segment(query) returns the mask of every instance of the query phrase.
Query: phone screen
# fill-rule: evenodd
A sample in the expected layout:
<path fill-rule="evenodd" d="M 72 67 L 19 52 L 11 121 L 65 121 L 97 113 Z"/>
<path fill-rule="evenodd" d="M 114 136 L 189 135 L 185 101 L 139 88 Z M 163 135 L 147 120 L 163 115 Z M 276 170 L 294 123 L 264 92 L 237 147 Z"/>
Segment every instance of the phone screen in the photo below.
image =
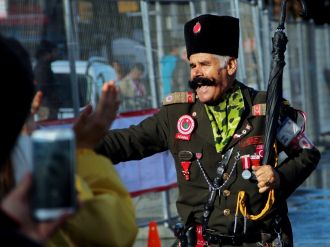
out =
<path fill-rule="evenodd" d="M 66 130 L 42 130 L 42 133 L 39 132 L 32 136 L 33 164 L 33 188 L 32 205 L 36 219 L 41 220 L 46 220 L 58 217 L 65 211 L 74 211 L 76 204 L 76 195 L 74 187 L 75 155 L 75 145 L 73 135 L 69 134 Z"/>

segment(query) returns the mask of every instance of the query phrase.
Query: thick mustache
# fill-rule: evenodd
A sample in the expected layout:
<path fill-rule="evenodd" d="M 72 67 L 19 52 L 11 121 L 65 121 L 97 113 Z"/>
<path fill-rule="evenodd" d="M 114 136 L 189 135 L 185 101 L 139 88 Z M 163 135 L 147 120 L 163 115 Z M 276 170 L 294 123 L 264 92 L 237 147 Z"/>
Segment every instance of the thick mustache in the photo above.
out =
<path fill-rule="evenodd" d="M 195 90 L 199 87 L 204 86 L 211 86 L 216 84 L 215 81 L 215 79 L 211 79 L 204 77 L 198 77 L 194 78 L 195 79 L 189 81 L 189 87 L 194 90 Z"/>

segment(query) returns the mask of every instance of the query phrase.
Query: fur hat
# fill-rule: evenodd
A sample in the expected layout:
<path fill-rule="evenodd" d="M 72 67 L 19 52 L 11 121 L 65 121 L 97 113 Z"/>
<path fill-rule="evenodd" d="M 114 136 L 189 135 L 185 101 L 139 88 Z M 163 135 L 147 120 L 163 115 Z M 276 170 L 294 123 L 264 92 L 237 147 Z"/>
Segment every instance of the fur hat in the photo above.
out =
<path fill-rule="evenodd" d="M 187 22 L 184 27 L 184 32 L 187 51 L 187 58 L 196 53 L 209 53 L 224 56 L 238 57 L 239 39 L 239 19 L 229 16 L 221 16 L 206 14 L 197 17 Z"/>

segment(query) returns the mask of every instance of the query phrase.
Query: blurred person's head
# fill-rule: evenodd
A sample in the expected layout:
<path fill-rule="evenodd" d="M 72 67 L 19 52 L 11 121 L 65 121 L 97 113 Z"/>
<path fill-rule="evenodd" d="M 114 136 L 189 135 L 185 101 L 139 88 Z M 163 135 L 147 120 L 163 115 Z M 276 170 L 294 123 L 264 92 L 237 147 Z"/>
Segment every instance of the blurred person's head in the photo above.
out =
<path fill-rule="evenodd" d="M 183 46 L 179 48 L 180 59 L 181 58 L 183 60 L 188 61 L 187 58 L 187 51 L 185 46 Z"/>
<path fill-rule="evenodd" d="M 58 52 L 57 46 L 52 42 L 47 40 L 41 40 L 41 41 L 38 47 L 37 48 L 35 56 L 37 60 L 41 59 L 49 61 L 53 61 L 56 60 Z"/>
<path fill-rule="evenodd" d="M 0 161 L 0 165 L 3 165 L 8 158 L 15 144 L 17 138 L 30 112 L 32 100 L 34 95 L 34 87 L 32 74 L 32 68 L 28 58 L 28 54 L 19 42 L 15 40 L 6 38 L 0 35 L 0 71 L 2 83 L 1 82 L 3 95 L 0 99 L 0 104 L 2 107 L 2 115 L 0 123 L 0 129 L 5 133 L 1 139 Z"/>
<path fill-rule="evenodd" d="M 121 80 L 124 76 L 124 71 L 123 67 L 119 61 L 115 60 L 111 63 L 113 64 L 111 64 L 115 71 L 116 72 L 117 80 Z"/>
<path fill-rule="evenodd" d="M 132 67 L 130 71 L 130 76 L 133 80 L 137 80 L 141 79 L 142 76 L 144 71 L 144 67 L 142 63 L 135 63 Z"/>

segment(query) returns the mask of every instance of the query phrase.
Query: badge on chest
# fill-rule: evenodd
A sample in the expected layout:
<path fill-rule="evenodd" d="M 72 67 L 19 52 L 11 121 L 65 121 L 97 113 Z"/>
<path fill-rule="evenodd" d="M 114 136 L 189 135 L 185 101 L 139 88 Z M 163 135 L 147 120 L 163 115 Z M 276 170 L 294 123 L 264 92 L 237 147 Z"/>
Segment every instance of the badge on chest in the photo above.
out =
<path fill-rule="evenodd" d="M 193 118 L 189 115 L 183 115 L 178 119 L 177 126 L 178 133 L 176 133 L 175 138 L 178 139 L 182 140 L 189 141 L 191 137 L 191 133 L 192 133 L 195 127 L 195 122 Z"/>

